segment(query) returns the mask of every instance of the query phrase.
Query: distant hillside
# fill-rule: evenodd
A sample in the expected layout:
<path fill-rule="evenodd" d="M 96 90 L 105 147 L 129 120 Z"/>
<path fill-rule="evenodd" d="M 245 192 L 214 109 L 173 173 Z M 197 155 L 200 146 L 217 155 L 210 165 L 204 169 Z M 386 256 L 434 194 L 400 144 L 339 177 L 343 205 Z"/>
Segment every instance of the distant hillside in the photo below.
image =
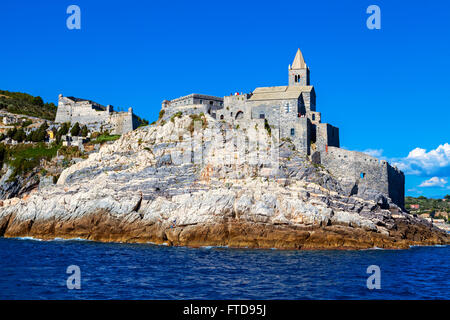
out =
<path fill-rule="evenodd" d="M 56 107 L 54 103 L 44 103 L 41 97 L 37 96 L 37 97 L 24 93 L 18 92 L 12 92 L 0 90 L 0 109 L 5 110 L 11 113 L 17 114 L 21 114 L 36 117 L 53 121 L 56 115 Z"/>
<path fill-rule="evenodd" d="M 432 211 L 441 212 L 450 212 L 450 195 L 445 196 L 446 202 L 441 199 L 433 199 L 422 196 L 416 198 L 414 197 L 405 197 L 405 205 L 406 209 L 413 211 L 420 214 L 423 213 L 431 213 Z M 411 205 L 419 205 L 419 209 L 411 208 Z"/>

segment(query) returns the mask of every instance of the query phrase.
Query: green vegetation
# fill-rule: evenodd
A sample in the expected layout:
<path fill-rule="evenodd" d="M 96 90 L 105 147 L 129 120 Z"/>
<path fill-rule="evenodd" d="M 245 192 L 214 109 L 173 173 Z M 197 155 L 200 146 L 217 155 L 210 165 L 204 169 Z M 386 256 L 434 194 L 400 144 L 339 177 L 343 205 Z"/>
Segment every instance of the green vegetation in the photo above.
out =
<path fill-rule="evenodd" d="M 79 135 L 81 130 L 80 126 L 78 122 L 77 121 L 71 129 L 70 132 L 72 136 L 77 136 Z"/>
<path fill-rule="evenodd" d="M 60 143 L 61 139 L 62 136 L 67 134 L 69 131 L 70 127 L 70 123 L 67 122 L 62 124 L 56 134 L 56 142 L 59 143 Z"/>
<path fill-rule="evenodd" d="M 95 140 L 91 141 L 94 144 L 102 144 L 108 141 L 114 141 L 120 138 L 120 135 L 111 135 L 108 133 L 103 133 L 99 135 L 98 135 Z"/>
<path fill-rule="evenodd" d="M 264 126 L 267 131 L 269 136 L 271 136 L 271 128 L 269 124 L 268 123 L 267 119 L 265 119 L 264 122 Z"/>
<path fill-rule="evenodd" d="M 31 123 L 32 125 L 32 121 L 28 119 L 26 120 L 19 125 L 23 128 L 24 128 L 28 127 Z"/>
<path fill-rule="evenodd" d="M 74 146 L 61 146 L 58 151 L 58 154 L 62 156 L 67 160 L 71 160 L 73 158 L 87 158 L 87 155 L 82 152 L 78 147 Z"/>
<path fill-rule="evenodd" d="M 161 110 L 159 113 L 159 117 L 158 120 L 162 119 L 165 113 L 165 110 Z"/>
<path fill-rule="evenodd" d="M 83 137 L 87 137 L 88 133 L 88 129 L 86 125 L 85 125 L 81 128 L 80 135 Z"/>
<path fill-rule="evenodd" d="M 21 144 L 13 146 L 6 146 L 2 144 L 0 146 L 0 164 L 7 163 L 12 167 L 14 171 L 10 178 L 11 182 L 15 177 L 20 174 L 25 174 L 32 171 L 34 168 L 38 167 L 42 159 L 50 160 L 51 158 L 55 157 L 60 146 L 61 145 L 54 144 L 53 146 L 47 147 L 43 142 L 36 145 L 28 144 Z"/>
<path fill-rule="evenodd" d="M 149 121 L 145 119 L 138 116 L 136 116 L 139 123 L 138 127 L 147 126 L 149 123 Z"/>
<path fill-rule="evenodd" d="M 200 121 L 201 121 L 202 125 L 202 128 L 205 129 L 207 125 L 206 117 L 205 117 L 204 113 L 199 113 L 201 114 L 191 114 L 190 117 L 192 119 L 190 124 L 188 128 L 191 134 L 193 133 L 195 128 L 194 126 L 195 122 Z"/>
<path fill-rule="evenodd" d="M 0 135 L 0 141 L 1 141 L 8 137 L 13 139 L 20 143 L 25 141 L 34 142 L 44 142 L 47 137 L 47 131 L 48 127 L 47 123 L 44 122 L 38 129 L 31 132 L 27 135 L 24 130 L 23 128 L 18 128 L 14 127 L 14 128 L 8 130 L 4 136 L 4 134 Z"/>
<path fill-rule="evenodd" d="M 3 90 L 0 90 L 0 109 L 4 109 L 11 113 L 17 114 L 21 114 L 45 119 L 54 121 L 56 114 L 56 107 L 54 103 L 44 103 L 41 97 L 37 96 L 37 97 L 24 93 L 18 92 L 11 92 Z"/>
<path fill-rule="evenodd" d="M 406 209 L 418 214 L 438 212 L 445 212 L 450 213 L 450 195 L 447 195 L 443 198 L 447 200 L 443 202 L 443 199 L 435 199 L 427 198 L 423 196 L 415 197 L 405 197 L 405 205 Z M 419 209 L 411 208 L 411 205 L 419 204 Z"/>
<path fill-rule="evenodd" d="M 176 118 L 181 118 L 182 116 L 182 112 L 180 111 L 176 113 L 171 116 L 170 120 L 173 124 L 175 119 Z"/>

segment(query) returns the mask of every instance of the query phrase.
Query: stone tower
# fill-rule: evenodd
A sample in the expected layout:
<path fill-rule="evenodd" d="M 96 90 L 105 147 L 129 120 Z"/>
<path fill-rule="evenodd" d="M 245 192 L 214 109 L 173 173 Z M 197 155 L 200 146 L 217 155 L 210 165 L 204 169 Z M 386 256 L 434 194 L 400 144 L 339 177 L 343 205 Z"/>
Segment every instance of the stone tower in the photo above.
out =
<path fill-rule="evenodd" d="M 289 66 L 289 86 L 305 86 L 310 84 L 309 77 L 309 69 L 306 64 L 303 57 L 302 52 L 298 49 L 292 65 Z"/>

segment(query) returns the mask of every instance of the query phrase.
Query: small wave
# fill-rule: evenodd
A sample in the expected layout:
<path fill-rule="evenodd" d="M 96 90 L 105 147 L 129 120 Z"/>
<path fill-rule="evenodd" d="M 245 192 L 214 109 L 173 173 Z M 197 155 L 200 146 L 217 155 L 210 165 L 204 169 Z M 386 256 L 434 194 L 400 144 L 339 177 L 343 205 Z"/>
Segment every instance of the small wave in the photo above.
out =
<path fill-rule="evenodd" d="M 205 249 L 213 249 L 220 248 L 218 249 L 223 248 L 230 248 L 227 246 L 200 246 L 200 248 Z"/>
<path fill-rule="evenodd" d="M 378 247 L 374 246 L 374 247 L 362 249 L 359 249 L 359 251 L 364 251 L 379 250 L 389 250 L 387 249 Z"/>
<path fill-rule="evenodd" d="M 86 239 L 75 237 L 77 238 L 62 238 L 58 237 L 51 239 L 43 239 L 37 238 L 30 236 L 27 236 L 23 237 L 14 237 L 10 239 L 23 240 L 42 241 L 48 242 L 53 241 L 93 241 L 91 240 Z"/>
<path fill-rule="evenodd" d="M 417 248 L 422 247 L 445 247 L 449 246 L 445 244 L 444 245 L 438 244 L 434 244 L 436 245 L 411 245 L 408 247 L 412 248 L 419 247 Z"/>
<path fill-rule="evenodd" d="M 167 246 L 170 244 L 166 243 L 156 243 L 151 241 L 147 241 L 146 244 L 149 244 L 157 246 Z"/>
<path fill-rule="evenodd" d="M 24 240 L 40 241 L 44 241 L 41 239 L 36 238 L 28 236 L 27 236 L 25 237 L 14 237 L 11 239 Z"/>
<path fill-rule="evenodd" d="M 91 240 L 85 239 L 77 237 L 73 238 L 62 238 L 56 237 L 56 238 L 48 240 L 49 241 L 93 241 Z"/>

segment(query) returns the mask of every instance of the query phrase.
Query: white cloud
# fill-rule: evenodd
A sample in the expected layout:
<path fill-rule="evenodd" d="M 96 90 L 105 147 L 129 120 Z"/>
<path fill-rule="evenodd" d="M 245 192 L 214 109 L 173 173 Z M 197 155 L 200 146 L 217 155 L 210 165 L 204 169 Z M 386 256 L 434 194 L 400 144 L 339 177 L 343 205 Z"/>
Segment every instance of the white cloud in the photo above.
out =
<path fill-rule="evenodd" d="M 446 177 L 450 176 L 450 143 L 446 143 L 439 146 L 435 149 L 428 152 L 424 149 L 420 148 L 416 148 L 409 152 L 408 157 L 393 160 L 393 164 L 403 171 L 406 174 L 424 176 Z"/>
<path fill-rule="evenodd" d="M 420 187 L 444 187 L 447 183 L 448 182 L 446 178 L 433 177 L 429 179 L 422 182 L 419 186 Z"/>

